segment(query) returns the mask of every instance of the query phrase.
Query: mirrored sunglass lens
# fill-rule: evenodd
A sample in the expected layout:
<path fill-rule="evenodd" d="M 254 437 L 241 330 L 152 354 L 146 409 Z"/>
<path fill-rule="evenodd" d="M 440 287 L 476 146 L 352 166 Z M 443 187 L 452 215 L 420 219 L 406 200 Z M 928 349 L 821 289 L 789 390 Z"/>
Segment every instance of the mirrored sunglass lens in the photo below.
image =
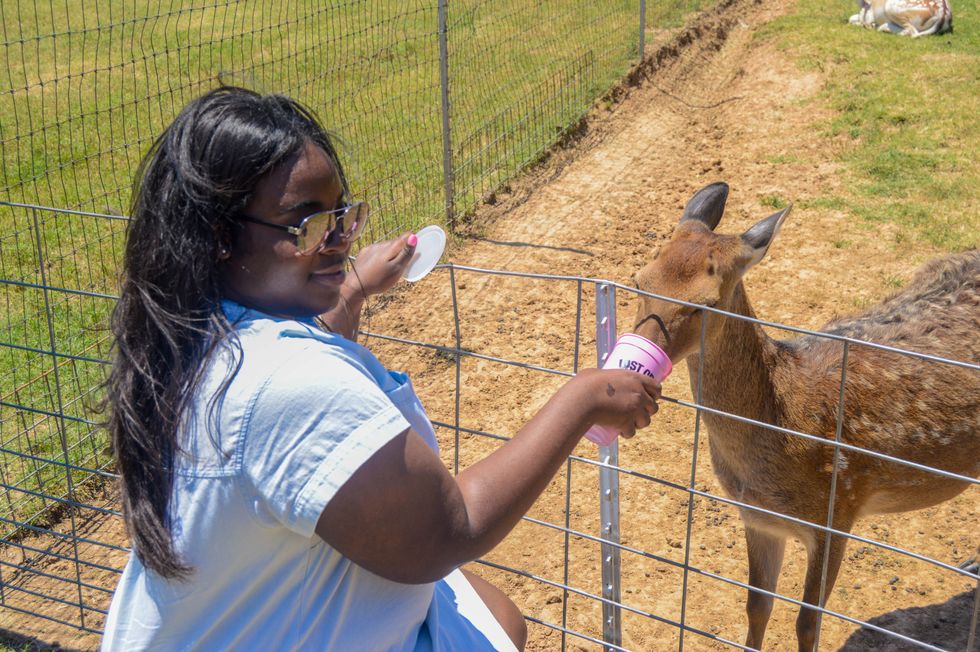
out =
<path fill-rule="evenodd" d="M 305 234 L 300 236 L 298 245 L 301 250 L 305 251 L 309 251 L 319 246 L 324 240 L 329 232 L 335 227 L 337 214 L 333 213 L 320 213 L 311 218 L 306 225 Z"/>
<path fill-rule="evenodd" d="M 367 202 L 358 202 L 350 207 L 344 217 L 345 236 L 349 241 L 357 238 L 363 230 L 368 218 L 369 212 Z"/>

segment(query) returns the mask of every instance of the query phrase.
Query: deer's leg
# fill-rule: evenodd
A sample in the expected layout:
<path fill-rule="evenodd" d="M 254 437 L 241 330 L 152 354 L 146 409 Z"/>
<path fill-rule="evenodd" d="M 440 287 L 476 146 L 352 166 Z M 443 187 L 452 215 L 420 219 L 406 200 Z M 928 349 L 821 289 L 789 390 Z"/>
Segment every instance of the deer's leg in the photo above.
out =
<path fill-rule="evenodd" d="M 785 550 L 785 539 L 747 526 L 745 532 L 748 553 L 750 586 L 771 592 L 775 592 Z M 748 621 L 748 632 L 745 646 L 758 649 L 761 647 L 773 606 L 774 597 L 749 590 L 746 606 Z"/>
<path fill-rule="evenodd" d="M 895 20 L 896 28 L 900 29 L 899 34 L 905 36 L 915 38 L 919 36 L 919 31 L 908 17 L 903 16 Z"/>
<path fill-rule="evenodd" d="M 820 602 L 821 583 L 824 559 L 827 552 L 826 537 L 830 534 L 822 533 L 815 537 L 813 548 L 808 551 L 807 571 L 805 578 L 803 602 L 823 607 L 835 584 L 843 557 L 847 539 L 840 536 L 832 536 L 827 564 L 826 587 L 824 591 L 824 600 Z M 802 607 L 796 624 L 799 652 L 813 652 L 817 632 L 819 612 L 806 607 Z M 842 527 L 835 523 L 835 529 L 849 531 L 850 527 Z"/>

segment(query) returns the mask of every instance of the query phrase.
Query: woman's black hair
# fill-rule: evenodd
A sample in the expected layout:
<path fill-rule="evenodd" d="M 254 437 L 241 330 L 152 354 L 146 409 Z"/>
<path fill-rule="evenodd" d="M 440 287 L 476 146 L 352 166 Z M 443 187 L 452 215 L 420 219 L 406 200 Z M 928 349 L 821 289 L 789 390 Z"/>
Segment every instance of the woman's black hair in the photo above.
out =
<path fill-rule="evenodd" d="M 175 550 L 168 514 L 176 458 L 180 452 L 178 433 L 182 420 L 200 384 L 207 359 L 232 330 L 220 307 L 219 252 L 230 247 L 237 217 L 261 179 L 311 142 L 321 147 L 336 165 L 345 193 L 349 195 L 347 181 L 331 139 L 310 110 L 282 95 L 262 95 L 242 88 L 225 86 L 211 91 L 190 102 L 160 136 L 143 159 L 136 176 L 124 258 L 120 297 L 110 320 L 115 343 L 114 362 L 107 381 L 108 425 L 121 482 L 123 510 L 133 549 L 145 566 L 165 578 L 186 579 L 193 570 Z"/>

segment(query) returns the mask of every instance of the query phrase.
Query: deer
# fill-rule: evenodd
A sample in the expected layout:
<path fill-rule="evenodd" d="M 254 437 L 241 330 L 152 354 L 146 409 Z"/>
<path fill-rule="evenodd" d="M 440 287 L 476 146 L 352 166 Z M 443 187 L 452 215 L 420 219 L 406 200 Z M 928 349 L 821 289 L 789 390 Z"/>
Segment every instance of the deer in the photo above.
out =
<path fill-rule="evenodd" d="M 914 38 L 953 31 L 952 24 L 952 11 L 948 0 L 858 0 L 859 12 L 850 17 L 849 23 L 884 32 L 907 36 Z"/>
<path fill-rule="evenodd" d="M 702 404 L 712 468 L 724 491 L 738 503 L 748 554 L 747 647 L 760 649 L 773 606 L 774 593 L 783 560 L 786 538 L 801 540 L 808 554 L 802 602 L 796 625 L 799 651 L 811 652 L 817 639 L 820 613 L 809 606 L 823 608 L 840 571 L 847 538 L 827 532 L 827 526 L 847 534 L 861 516 L 926 508 L 959 495 L 980 472 L 980 337 L 980 249 L 952 255 L 927 263 L 904 289 L 859 314 L 832 320 L 817 334 L 779 340 L 771 338 L 758 323 L 716 313 L 709 308 L 755 319 L 742 276 L 764 257 L 793 205 L 785 207 L 737 236 L 716 233 L 728 196 L 729 186 L 722 181 L 702 188 L 689 200 L 671 237 L 634 276 L 639 302 L 634 332 L 656 342 L 675 361 L 686 360 L 691 388 Z M 952 478 L 834 445 L 840 420 L 840 442 L 958 475 Z M 966 363 L 959 366 L 862 345 L 858 340 Z M 718 411 L 820 438 L 816 441 L 728 417 Z M 793 517 L 796 522 L 745 507 L 753 506 Z M 835 464 L 837 469 L 833 508 L 829 500 Z M 820 588 L 826 562 L 826 589 Z M 838 416 L 843 381 L 843 413 Z M 845 337 L 848 348 L 843 377 Z"/>

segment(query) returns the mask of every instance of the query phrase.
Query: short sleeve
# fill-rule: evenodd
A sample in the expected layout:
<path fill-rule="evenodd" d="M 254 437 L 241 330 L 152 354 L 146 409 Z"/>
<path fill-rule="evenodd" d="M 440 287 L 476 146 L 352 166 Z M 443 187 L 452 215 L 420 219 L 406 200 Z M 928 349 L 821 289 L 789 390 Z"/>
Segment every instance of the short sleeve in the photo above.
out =
<path fill-rule="evenodd" d="M 304 536 L 311 536 L 323 510 L 339 489 L 368 458 L 397 435 L 409 428 L 409 424 L 397 408 L 370 377 L 341 356 L 331 352 L 329 346 L 312 341 L 299 353 L 294 352 L 259 386 L 247 411 L 241 439 L 241 470 L 261 506 L 283 525 Z"/>

